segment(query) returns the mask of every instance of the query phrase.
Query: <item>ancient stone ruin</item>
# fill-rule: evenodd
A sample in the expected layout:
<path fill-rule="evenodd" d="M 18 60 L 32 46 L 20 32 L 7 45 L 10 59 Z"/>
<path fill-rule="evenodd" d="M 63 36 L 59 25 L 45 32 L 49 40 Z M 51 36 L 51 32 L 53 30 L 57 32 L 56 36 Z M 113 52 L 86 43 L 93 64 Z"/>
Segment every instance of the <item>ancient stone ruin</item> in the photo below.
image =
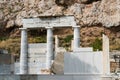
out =
<path fill-rule="evenodd" d="M 77 25 L 75 21 L 74 16 L 40 16 L 42 17 L 24 18 L 23 21 L 23 28 L 19 28 L 21 29 L 21 48 L 20 63 L 19 70 L 17 74 L 53 74 L 51 75 L 58 74 L 71 75 L 72 75 L 75 77 L 71 80 L 81 79 L 88 80 L 99 80 L 108 76 L 110 73 L 109 48 L 109 40 L 107 36 L 103 35 L 103 51 L 98 51 L 94 52 L 92 47 L 80 47 L 80 26 Z M 66 27 L 70 27 L 74 29 L 74 38 L 72 44 L 73 49 L 72 50 L 71 52 L 64 51 L 64 49 L 62 53 L 59 53 L 61 49 L 61 52 L 63 48 L 59 48 L 59 41 L 56 35 L 55 38 L 55 50 L 54 48 L 53 35 L 53 31 L 52 31 L 55 26 L 55 28 L 59 27 L 63 27 L 62 28 Z M 27 29 L 33 29 L 36 28 L 43 28 L 47 29 L 47 43 L 40 43 L 36 44 L 36 43 L 29 44 L 27 40 Z M 79 75 L 79 77 L 75 76 L 77 75 Z M 58 60 L 58 62 L 56 61 L 54 60 Z M 56 79 L 58 79 L 57 76 Z"/>

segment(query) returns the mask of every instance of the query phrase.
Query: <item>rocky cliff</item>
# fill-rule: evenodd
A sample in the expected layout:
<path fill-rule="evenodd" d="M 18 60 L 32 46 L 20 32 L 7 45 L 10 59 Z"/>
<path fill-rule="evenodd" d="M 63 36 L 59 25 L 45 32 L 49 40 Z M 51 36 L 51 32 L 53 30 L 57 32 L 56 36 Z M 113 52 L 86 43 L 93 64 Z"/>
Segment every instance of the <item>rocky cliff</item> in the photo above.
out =
<path fill-rule="evenodd" d="M 119 17 L 120 9 L 120 1 L 118 0 L 2 0 L 4 1 L 0 1 L 0 27 L 11 28 L 9 27 L 18 26 L 18 27 L 22 26 L 22 24 L 21 19 L 25 17 L 42 16 L 49 15 L 53 16 L 56 15 L 74 15 L 76 19 L 77 24 L 78 24 L 82 26 L 90 26 L 100 24 L 106 27 L 119 26 L 120 24 L 120 15 Z"/>

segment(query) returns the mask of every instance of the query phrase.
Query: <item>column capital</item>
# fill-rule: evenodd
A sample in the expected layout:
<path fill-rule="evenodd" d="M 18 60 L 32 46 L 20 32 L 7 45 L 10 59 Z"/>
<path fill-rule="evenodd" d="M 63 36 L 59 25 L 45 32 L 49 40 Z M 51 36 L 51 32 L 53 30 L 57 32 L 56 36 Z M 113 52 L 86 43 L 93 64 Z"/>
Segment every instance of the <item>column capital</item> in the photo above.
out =
<path fill-rule="evenodd" d="M 27 30 L 27 28 L 18 28 L 21 30 Z"/>
<path fill-rule="evenodd" d="M 73 28 L 77 27 L 80 28 L 80 26 L 72 26 Z"/>

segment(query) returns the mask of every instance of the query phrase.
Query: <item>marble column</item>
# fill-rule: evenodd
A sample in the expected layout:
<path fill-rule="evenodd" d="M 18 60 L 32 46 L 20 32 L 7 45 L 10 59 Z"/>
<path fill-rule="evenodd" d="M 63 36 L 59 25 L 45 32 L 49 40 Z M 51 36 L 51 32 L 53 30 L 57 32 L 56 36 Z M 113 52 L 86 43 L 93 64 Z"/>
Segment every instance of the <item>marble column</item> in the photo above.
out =
<path fill-rule="evenodd" d="M 77 48 L 81 47 L 80 46 L 80 26 L 73 26 L 74 32 L 74 38 L 73 47 L 73 51 Z"/>
<path fill-rule="evenodd" d="M 53 32 L 51 27 L 46 27 L 47 31 L 47 48 L 46 61 L 46 69 L 50 69 L 51 67 L 53 55 Z"/>
<path fill-rule="evenodd" d="M 21 46 L 20 59 L 20 74 L 28 74 L 28 59 L 27 61 L 28 53 L 28 48 L 27 35 L 27 29 L 25 28 L 20 28 L 21 30 Z"/>

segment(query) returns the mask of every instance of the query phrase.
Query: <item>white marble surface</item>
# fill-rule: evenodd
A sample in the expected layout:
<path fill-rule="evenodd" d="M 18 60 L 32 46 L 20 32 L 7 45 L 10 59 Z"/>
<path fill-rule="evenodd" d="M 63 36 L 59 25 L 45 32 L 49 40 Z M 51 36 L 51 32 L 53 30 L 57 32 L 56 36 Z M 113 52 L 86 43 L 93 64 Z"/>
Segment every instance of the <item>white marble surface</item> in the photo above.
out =
<path fill-rule="evenodd" d="M 26 28 L 36 28 L 49 27 L 47 26 L 52 27 L 66 27 L 70 26 L 71 27 L 75 25 L 76 25 L 76 23 L 74 17 L 75 16 L 59 16 L 61 17 L 57 16 L 59 17 L 45 17 L 37 18 L 33 18 L 23 19 L 23 27 Z"/>
<path fill-rule="evenodd" d="M 83 52 L 77 53 L 79 52 L 74 53 L 70 52 L 72 53 L 67 53 L 67 51 L 64 55 L 64 74 L 103 74 L 103 64 L 102 57 L 103 59 L 102 52 Z"/>

